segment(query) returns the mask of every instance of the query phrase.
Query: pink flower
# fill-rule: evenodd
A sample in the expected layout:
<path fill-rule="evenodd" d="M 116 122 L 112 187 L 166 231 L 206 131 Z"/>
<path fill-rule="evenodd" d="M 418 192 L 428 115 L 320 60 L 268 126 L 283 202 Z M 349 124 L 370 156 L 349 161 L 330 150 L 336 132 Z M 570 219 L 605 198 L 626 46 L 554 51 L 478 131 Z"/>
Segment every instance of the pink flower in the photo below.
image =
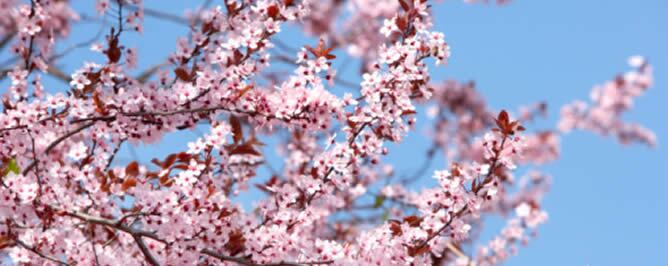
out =
<path fill-rule="evenodd" d="M 21 28 L 21 32 L 25 33 L 31 36 L 35 35 L 41 31 L 43 29 L 42 28 L 35 19 L 31 19 Z"/>
<path fill-rule="evenodd" d="M 132 69 L 136 67 L 137 61 L 137 54 L 136 49 L 130 48 L 128 49 L 126 49 L 125 60 L 128 69 Z"/>
<path fill-rule="evenodd" d="M 327 70 L 329 69 L 329 65 L 326 58 L 324 57 L 320 57 L 315 60 L 309 60 L 308 63 L 309 67 L 314 70 L 315 73 L 318 73 L 322 71 L 323 70 Z"/>
<path fill-rule="evenodd" d="M 82 159 L 86 157 L 88 148 L 87 147 L 83 142 L 77 142 L 69 149 L 68 156 L 72 159 L 77 161 Z"/>
<path fill-rule="evenodd" d="M 96 0 L 96 12 L 97 10 L 98 14 L 103 15 L 107 10 L 110 6 L 109 4 L 109 0 Z"/>
<path fill-rule="evenodd" d="M 384 35 L 385 37 L 389 37 L 392 33 L 399 30 L 397 26 L 395 21 L 396 19 L 396 17 L 392 19 L 385 19 L 383 23 L 383 25 L 380 30 L 380 33 Z"/>
<path fill-rule="evenodd" d="M 22 69 L 16 68 L 11 71 L 8 74 L 12 82 L 12 85 L 17 85 L 26 84 L 27 74 L 28 76 L 28 71 Z"/>
<path fill-rule="evenodd" d="M 515 208 L 516 215 L 521 218 L 523 218 L 528 217 L 531 212 L 531 208 L 527 203 L 523 202 Z"/>
<path fill-rule="evenodd" d="M 279 33 L 280 31 L 280 26 L 279 22 L 273 20 L 272 18 L 268 18 L 264 23 L 264 25 L 266 28 L 267 32 L 272 33 Z"/>
<path fill-rule="evenodd" d="M 72 75 L 72 80 L 70 81 L 70 85 L 79 90 L 81 90 L 86 86 L 91 84 L 91 81 L 83 74 L 85 73 L 77 72 L 76 73 Z"/>

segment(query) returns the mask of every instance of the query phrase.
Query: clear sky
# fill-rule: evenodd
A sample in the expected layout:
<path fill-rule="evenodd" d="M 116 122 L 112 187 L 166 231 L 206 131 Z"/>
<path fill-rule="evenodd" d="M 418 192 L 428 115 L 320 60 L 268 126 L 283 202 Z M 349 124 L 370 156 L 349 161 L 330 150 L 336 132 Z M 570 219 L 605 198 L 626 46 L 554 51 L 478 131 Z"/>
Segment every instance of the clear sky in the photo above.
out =
<path fill-rule="evenodd" d="M 448 0 L 434 4 L 436 28 L 443 32 L 452 47 L 452 56 L 448 67 L 435 69 L 433 79 L 475 80 L 492 108 L 516 110 L 518 106 L 542 100 L 548 100 L 550 115 L 548 120 L 528 127 L 542 129 L 555 126 L 560 106 L 575 99 L 588 99 L 591 87 L 612 78 L 615 74 L 627 70 L 626 58 L 638 54 L 647 56 L 655 68 L 655 86 L 637 100 L 635 108 L 624 118 L 639 122 L 656 132 L 659 143 L 655 149 L 639 146 L 620 146 L 612 138 L 601 138 L 585 132 L 574 132 L 562 138 L 562 158 L 544 168 L 553 178 L 553 186 L 543 205 L 550 214 L 550 221 L 541 228 L 539 236 L 506 265 L 668 265 L 668 0 L 588 0 L 533 1 L 517 0 L 506 6 L 464 4 L 457 0 Z M 182 25 L 157 21 L 149 17 L 145 21 L 145 35 L 128 37 L 122 43 L 139 49 L 139 70 L 163 60 L 175 47 L 176 36 L 186 36 L 187 30 Z M 423 154 L 430 142 L 422 135 L 429 123 L 422 115 L 417 129 L 401 148 L 393 146 L 388 161 L 396 164 L 398 170 L 407 172 L 420 166 L 420 161 L 407 160 Z M 181 149 L 200 133 L 193 131 L 170 135 L 161 145 L 124 147 L 118 162 L 139 158 L 146 163 L 152 158 Z M 146 0 L 146 6 L 175 14 L 183 14 L 185 7 L 193 7 L 200 1 Z M 85 50 L 78 50 L 61 65 L 63 69 L 70 71 L 81 66 L 82 60 L 103 62 L 103 58 Z M 76 27 L 71 40 L 61 47 L 92 37 L 100 27 L 97 23 L 86 23 Z M 295 47 L 315 43 L 286 30 L 278 38 Z M 74 0 L 76 8 L 94 15 L 94 1 Z M 247 207 L 260 195 L 252 192 L 240 197 Z M 49 80 L 48 91 L 63 91 L 65 84 Z M 431 170 L 444 167 L 442 159 Z M 344 73 L 344 79 L 357 80 L 350 74 Z M 427 179 L 417 187 L 433 184 Z M 8 57 L 7 52 L 2 51 L 0 61 Z M 499 231 L 493 225 L 489 232 Z M 278 166 L 278 157 L 271 159 Z"/>

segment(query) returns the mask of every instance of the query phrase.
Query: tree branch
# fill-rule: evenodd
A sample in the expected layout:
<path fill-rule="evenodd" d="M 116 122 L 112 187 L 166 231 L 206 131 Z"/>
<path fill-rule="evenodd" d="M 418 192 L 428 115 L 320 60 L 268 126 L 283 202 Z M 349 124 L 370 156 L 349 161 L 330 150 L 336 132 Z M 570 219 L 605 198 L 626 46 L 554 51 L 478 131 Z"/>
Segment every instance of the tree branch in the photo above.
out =
<path fill-rule="evenodd" d="M 132 235 L 135 241 L 144 255 L 146 259 L 151 265 L 156 266 L 160 265 L 159 263 L 156 259 L 150 252 L 143 240 L 141 236 L 137 235 Z"/>
<path fill-rule="evenodd" d="M 157 261 L 150 253 L 143 242 L 137 240 L 141 240 L 141 237 L 145 237 L 167 244 L 168 242 L 160 238 L 154 233 L 132 228 L 119 222 L 104 218 L 92 216 L 87 214 L 76 212 L 63 211 L 64 215 L 82 220 L 90 223 L 107 226 L 127 233 L 133 236 L 148 261 L 153 265 L 160 265 Z M 211 249 L 205 249 L 198 251 L 202 254 L 216 258 L 222 261 L 230 261 L 249 266 L 290 266 L 313 265 L 321 265 L 334 263 L 332 261 L 300 262 L 289 262 L 283 261 L 274 263 L 260 264 L 256 263 L 242 257 L 234 257 L 221 254 Z"/>
<path fill-rule="evenodd" d="M 25 249 L 26 249 L 32 252 L 45 259 L 61 265 L 65 265 L 69 266 L 70 264 L 67 263 L 51 256 L 45 254 L 41 252 L 36 248 L 25 243 L 18 239 L 16 239 L 15 242 L 17 244 Z"/>

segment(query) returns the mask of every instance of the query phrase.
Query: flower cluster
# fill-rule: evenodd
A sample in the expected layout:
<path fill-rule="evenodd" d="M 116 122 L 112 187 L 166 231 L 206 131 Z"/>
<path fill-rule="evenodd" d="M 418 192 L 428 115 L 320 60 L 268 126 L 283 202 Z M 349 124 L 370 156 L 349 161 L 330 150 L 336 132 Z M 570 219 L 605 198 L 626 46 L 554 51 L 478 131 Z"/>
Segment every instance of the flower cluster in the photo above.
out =
<path fill-rule="evenodd" d="M 625 143 L 637 142 L 652 146 L 656 145 L 656 137 L 652 131 L 638 124 L 622 121 L 621 116 L 633 107 L 634 100 L 648 89 L 653 84 L 653 70 L 644 57 L 634 56 L 629 59 L 629 65 L 635 69 L 618 76 L 615 79 L 594 87 L 591 93 L 591 104 L 581 101 L 576 101 L 563 107 L 561 111 L 561 119 L 557 127 L 562 131 L 567 132 L 573 129 L 582 129 L 603 135 L 612 135 L 618 138 L 620 142 Z"/>

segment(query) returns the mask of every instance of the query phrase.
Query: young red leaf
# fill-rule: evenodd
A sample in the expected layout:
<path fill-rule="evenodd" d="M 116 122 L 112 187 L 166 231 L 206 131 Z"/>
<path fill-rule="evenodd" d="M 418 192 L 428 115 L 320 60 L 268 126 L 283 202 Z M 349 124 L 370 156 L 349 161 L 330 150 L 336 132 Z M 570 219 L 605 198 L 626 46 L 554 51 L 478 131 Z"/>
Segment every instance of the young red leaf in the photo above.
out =
<path fill-rule="evenodd" d="M 139 166 L 137 162 L 135 161 L 132 162 L 126 166 L 125 171 L 126 176 L 135 177 L 139 174 Z"/>
<path fill-rule="evenodd" d="M 230 115 L 229 120 L 230 125 L 232 129 L 234 143 L 236 144 L 240 143 L 243 139 L 243 133 L 240 120 L 235 116 L 234 115 Z"/>
<path fill-rule="evenodd" d="M 179 67 L 174 70 L 175 75 L 180 79 L 180 80 L 188 82 L 191 80 L 191 77 L 187 70 L 186 71 L 183 67 Z"/>

